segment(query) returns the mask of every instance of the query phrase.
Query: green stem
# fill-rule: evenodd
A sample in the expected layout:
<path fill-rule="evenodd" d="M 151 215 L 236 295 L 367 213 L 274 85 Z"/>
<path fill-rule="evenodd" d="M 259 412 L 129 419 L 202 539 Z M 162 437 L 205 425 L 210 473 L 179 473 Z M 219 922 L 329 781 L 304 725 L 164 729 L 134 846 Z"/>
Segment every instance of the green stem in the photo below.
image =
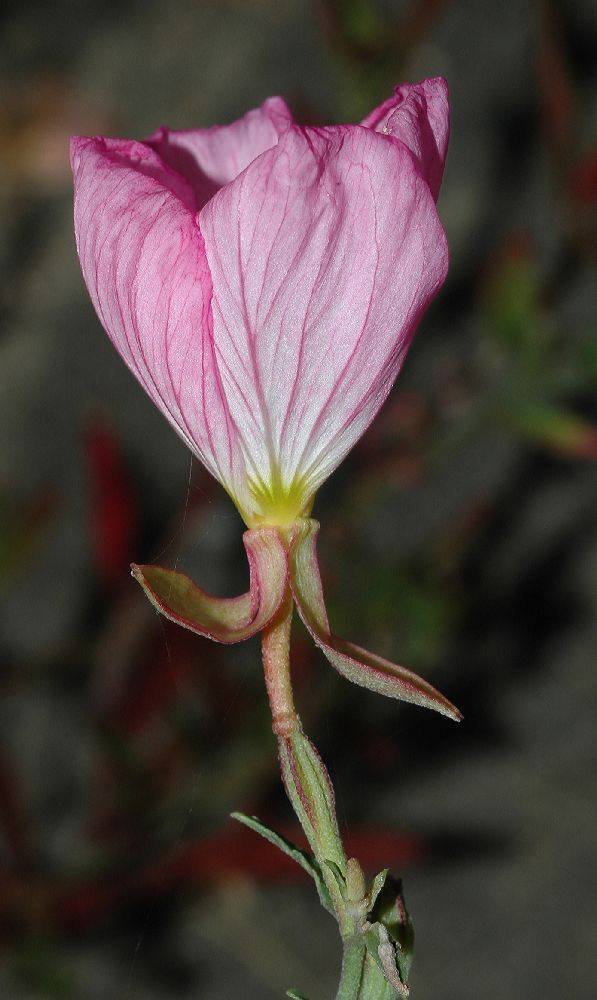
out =
<path fill-rule="evenodd" d="M 288 590 L 276 617 L 262 632 L 262 649 L 265 681 L 272 715 L 272 728 L 278 740 L 279 757 L 284 785 L 292 806 L 308 840 L 333 903 L 342 933 L 349 930 L 340 889 L 335 876 L 329 866 L 332 861 L 343 877 L 346 863 L 336 818 L 333 789 L 325 767 L 317 751 L 304 734 L 299 717 L 294 706 L 290 674 L 290 636 L 293 607 L 292 597 Z"/>
<path fill-rule="evenodd" d="M 336 1000 L 357 1000 L 360 996 L 359 990 L 363 978 L 366 950 L 362 937 L 358 936 L 344 940 L 341 976 L 337 994 Z"/>
<path fill-rule="evenodd" d="M 347 861 L 338 829 L 333 788 L 325 767 L 317 751 L 304 734 L 294 705 L 290 673 L 290 637 L 293 608 L 292 596 L 289 589 L 276 616 L 262 632 L 262 647 L 265 681 L 272 714 L 272 728 L 277 738 L 283 779 L 289 799 L 312 849 L 316 863 L 338 921 L 343 943 L 342 972 L 336 1000 L 394 1000 L 396 993 L 377 964 L 367 951 L 361 925 L 364 914 L 359 909 L 359 903 L 364 902 L 365 884 L 357 861 Z"/>
<path fill-rule="evenodd" d="M 340 982 L 335 1000 L 395 1000 L 396 992 L 377 965 L 368 954 L 361 934 L 351 938 L 345 939 Z"/>

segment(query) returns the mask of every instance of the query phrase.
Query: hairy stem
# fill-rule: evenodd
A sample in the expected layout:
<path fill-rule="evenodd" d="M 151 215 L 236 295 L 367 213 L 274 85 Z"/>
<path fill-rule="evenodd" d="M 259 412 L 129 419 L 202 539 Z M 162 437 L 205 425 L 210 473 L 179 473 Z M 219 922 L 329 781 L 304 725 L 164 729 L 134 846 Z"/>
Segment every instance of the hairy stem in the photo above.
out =
<path fill-rule="evenodd" d="M 360 936 L 343 941 L 343 951 L 341 977 L 337 993 L 336 1000 L 357 1000 L 360 995 L 359 991 L 363 978 L 366 950 L 364 942 Z"/>
<path fill-rule="evenodd" d="M 397 994 L 380 969 L 368 954 L 362 935 L 356 935 L 344 941 L 341 977 L 336 996 L 336 1000 L 395 1000 Z"/>
<path fill-rule="evenodd" d="M 365 886 L 362 873 L 356 861 L 347 862 L 337 823 L 334 792 L 327 770 L 316 749 L 304 734 L 299 717 L 294 706 L 290 674 L 290 637 L 293 608 L 292 596 L 289 589 L 275 617 L 262 632 L 262 649 L 265 681 L 272 714 L 272 729 L 277 738 L 282 775 L 287 794 L 312 850 L 316 866 L 337 918 L 343 942 L 342 970 L 336 1000 L 394 1000 L 397 991 L 390 983 L 376 962 L 367 951 L 362 924 L 363 914 L 357 905 L 364 898 Z"/>
<path fill-rule="evenodd" d="M 333 903 L 342 934 L 346 935 L 350 928 L 336 876 L 330 867 L 330 861 L 343 876 L 346 862 L 336 818 L 333 788 L 326 769 L 316 749 L 303 732 L 300 720 L 294 706 L 290 674 L 290 635 L 293 606 L 291 595 L 288 591 L 276 616 L 262 634 L 262 648 L 265 680 L 272 716 L 272 729 L 277 738 L 279 757 L 283 781 L 288 797 L 310 845 Z"/>
<path fill-rule="evenodd" d="M 262 632 L 262 652 L 265 682 L 272 714 L 272 728 L 277 737 L 289 737 L 299 723 L 298 717 L 294 707 L 293 696 L 290 675 L 289 655 L 293 605 L 290 589 L 287 589 L 284 599 L 275 617 Z"/>

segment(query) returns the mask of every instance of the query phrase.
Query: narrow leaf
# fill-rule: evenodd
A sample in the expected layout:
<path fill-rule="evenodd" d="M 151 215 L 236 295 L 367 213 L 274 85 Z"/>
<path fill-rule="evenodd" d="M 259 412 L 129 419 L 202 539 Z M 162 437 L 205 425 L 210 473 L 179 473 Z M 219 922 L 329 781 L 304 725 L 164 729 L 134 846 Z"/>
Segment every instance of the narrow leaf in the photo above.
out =
<path fill-rule="evenodd" d="M 250 567 L 250 590 L 244 594 L 234 598 L 218 598 L 208 594 L 199 587 L 185 574 L 158 566 L 132 564 L 132 576 L 139 582 L 154 607 L 172 621 L 196 633 L 222 643 L 235 643 L 248 638 L 266 626 L 276 613 L 284 595 L 287 576 L 287 554 L 278 530 L 271 526 L 245 532 L 243 538 Z"/>
<path fill-rule="evenodd" d="M 330 871 L 335 881 L 339 891 L 344 901 L 346 901 L 347 894 L 346 891 L 346 879 L 337 864 L 332 861 L 326 861 L 325 864 Z"/>
<path fill-rule="evenodd" d="M 371 911 L 373 909 L 389 875 L 389 868 L 384 869 L 376 875 L 373 881 L 369 895 L 369 905 Z"/>
<path fill-rule="evenodd" d="M 239 812 L 232 812 L 231 817 L 260 835 L 301 866 L 313 879 L 316 885 L 321 903 L 325 909 L 334 914 L 334 909 L 319 866 L 313 856 L 299 848 L 291 842 L 262 823 L 257 817 L 249 816 Z"/>

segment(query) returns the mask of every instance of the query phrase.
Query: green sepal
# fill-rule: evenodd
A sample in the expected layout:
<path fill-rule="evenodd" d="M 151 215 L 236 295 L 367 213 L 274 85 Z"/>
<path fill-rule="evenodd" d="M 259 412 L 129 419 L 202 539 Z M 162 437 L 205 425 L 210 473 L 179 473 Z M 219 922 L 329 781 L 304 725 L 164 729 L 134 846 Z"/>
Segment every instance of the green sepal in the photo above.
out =
<path fill-rule="evenodd" d="M 298 991 L 293 989 L 286 990 L 286 996 L 290 998 L 290 1000 L 309 1000 L 306 996 Z"/>
<path fill-rule="evenodd" d="M 256 817 L 243 814 L 239 812 L 232 812 L 231 817 L 258 834 L 293 860 L 309 874 L 314 880 L 322 906 L 334 916 L 335 911 L 319 865 L 312 855 L 298 847 L 281 835 L 269 828 Z"/>

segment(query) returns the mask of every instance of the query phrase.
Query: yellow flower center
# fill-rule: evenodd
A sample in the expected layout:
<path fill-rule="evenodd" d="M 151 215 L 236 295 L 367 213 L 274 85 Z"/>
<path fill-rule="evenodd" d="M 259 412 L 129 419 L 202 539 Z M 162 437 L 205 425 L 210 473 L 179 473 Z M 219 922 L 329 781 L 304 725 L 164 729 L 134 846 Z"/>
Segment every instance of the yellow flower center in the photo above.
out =
<path fill-rule="evenodd" d="M 279 473 L 275 473 L 269 482 L 250 483 L 250 491 L 254 501 L 254 505 L 252 511 L 241 511 L 243 517 L 249 528 L 253 529 L 266 524 L 285 529 L 291 527 L 297 519 L 309 517 L 315 496 L 308 496 L 300 480 L 296 481 L 289 485 L 283 484 Z"/>

